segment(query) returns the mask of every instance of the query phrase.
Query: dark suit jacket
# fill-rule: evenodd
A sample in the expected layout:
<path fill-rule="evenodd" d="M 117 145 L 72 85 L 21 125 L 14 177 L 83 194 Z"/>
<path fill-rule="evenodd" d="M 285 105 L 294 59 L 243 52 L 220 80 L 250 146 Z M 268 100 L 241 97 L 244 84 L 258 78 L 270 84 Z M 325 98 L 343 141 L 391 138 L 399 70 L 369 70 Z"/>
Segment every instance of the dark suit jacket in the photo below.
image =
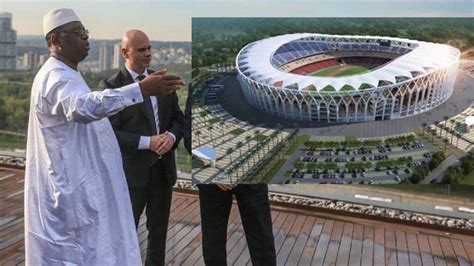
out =
<path fill-rule="evenodd" d="M 113 116 L 109 117 L 112 126 L 116 136 L 122 153 L 123 165 L 129 188 L 142 188 L 146 186 L 149 179 L 149 168 L 159 163 L 158 156 L 153 152 L 149 150 L 138 150 L 139 141 L 141 136 L 152 136 L 154 132 L 152 125 L 154 119 L 153 115 L 148 108 L 146 108 L 145 101 L 150 101 L 149 97 L 144 97 L 144 102 L 128 107 Z M 174 92 L 167 96 L 158 96 L 159 120 L 159 126 L 160 134 L 168 131 L 174 134 L 176 138 L 174 145 L 170 151 L 162 156 L 161 163 L 165 173 L 166 177 L 153 177 L 156 178 L 166 178 L 169 184 L 174 185 L 177 177 L 175 157 L 174 152 L 182 136 L 183 114 L 179 107 L 177 94 Z M 99 88 L 118 88 L 130 84 L 134 82 L 127 69 L 124 66 L 120 71 L 108 79 L 100 81 Z M 153 71 L 148 70 L 150 74 Z"/>
<path fill-rule="evenodd" d="M 192 117 L 192 88 L 192 84 L 189 84 L 188 89 L 188 95 L 186 103 L 186 107 L 184 117 L 183 135 L 184 145 L 188 152 L 191 154 L 191 145 L 192 137 L 191 139 Z"/>

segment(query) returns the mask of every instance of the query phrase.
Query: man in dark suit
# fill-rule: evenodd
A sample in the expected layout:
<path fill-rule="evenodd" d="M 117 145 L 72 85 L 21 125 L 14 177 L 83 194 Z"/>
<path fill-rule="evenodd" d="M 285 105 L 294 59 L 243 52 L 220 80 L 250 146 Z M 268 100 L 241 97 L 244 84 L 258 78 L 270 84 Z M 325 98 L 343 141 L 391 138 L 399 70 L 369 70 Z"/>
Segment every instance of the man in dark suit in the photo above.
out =
<path fill-rule="evenodd" d="M 144 102 L 128 108 L 109 118 L 118 141 L 122 153 L 123 165 L 128 185 L 136 227 L 138 227 L 139 219 L 146 205 L 148 241 L 146 265 L 164 265 L 165 261 L 167 231 L 172 197 L 172 187 L 175 183 L 177 177 L 174 151 L 182 135 L 183 112 L 179 109 L 177 96 L 175 92 L 167 96 L 159 97 L 144 97 Z M 151 59 L 151 46 L 148 38 L 143 32 L 136 30 L 130 30 L 125 35 L 122 41 L 122 54 L 125 59 L 125 66 L 117 73 L 110 78 L 102 81 L 99 86 L 103 88 L 115 88 L 141 80 L 153 72 L 148 69 Z M 165 75 L 166 69 L 161 71 Z"/>
<path fill-rule="evenodd" d="M 272 227 L 271 211 L 268 196 L 268 186 L 265 184 L 243 184 L 235 185 L 218 183 L 220 184 L 198 184 L 199 192 L 201 219 L 203 258 L 207 266 L 227 264 L 227 254 L 226 249 L 228 221 L 232 205 L 233 196 L 235 195 L 237 202 L 251 258 L 252 264 L 256 266 L 271 266 L 276 265 L 276 255 Z M 186 150 L 191 154 L 192 90 L 192 82 L 188 87 L 188 96 L 185 113 L 186 121 L 183 130 Z"/>
<path fill-rule="evenodd" d="M 206 266 L 219 265 L 226 265 L 226 259 L 227 226 L 232 205 L 233 195 L 235 195 L 237 202 L 253 266 L 269 266 L 276 265 L 276 257 L 272 227 L 271 212 L 268 197 L 268 186 L 265 184 L 252 185 L 246 184 L 233 185 L 227 184 L 206 184 L 204 185 L 198 185 L 200 202 L 201 218 L 203 255 Z"/>

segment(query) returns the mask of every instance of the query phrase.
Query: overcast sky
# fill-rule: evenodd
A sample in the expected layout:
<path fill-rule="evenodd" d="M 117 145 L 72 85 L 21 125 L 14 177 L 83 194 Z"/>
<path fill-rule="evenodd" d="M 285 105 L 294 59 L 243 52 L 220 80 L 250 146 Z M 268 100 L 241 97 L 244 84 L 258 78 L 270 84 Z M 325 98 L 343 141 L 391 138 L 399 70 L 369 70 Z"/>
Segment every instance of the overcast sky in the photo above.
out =
<path fill-rule="evenodd" d="M 69 0 L 0 0 L 0 12 L 9 12 L 13 14 L 13 26 L 19 35 L 42 35 L 42 16 L 51 9 L 67 7 L 73 8 L 81 19 L 86 28 L 90 29 L 90 38 L 95 39 L 119 39 L 127 29 L 136 28 L 145 31 L 152 40 L 175 41 L 191 41 L 191 17 L 198 17 L 474 17 L 474 0 L 368 0 L 290 0 L 208 0 L 204 1 L 194 0 L 177 0 L 173 1 L 151 0 Z"/>

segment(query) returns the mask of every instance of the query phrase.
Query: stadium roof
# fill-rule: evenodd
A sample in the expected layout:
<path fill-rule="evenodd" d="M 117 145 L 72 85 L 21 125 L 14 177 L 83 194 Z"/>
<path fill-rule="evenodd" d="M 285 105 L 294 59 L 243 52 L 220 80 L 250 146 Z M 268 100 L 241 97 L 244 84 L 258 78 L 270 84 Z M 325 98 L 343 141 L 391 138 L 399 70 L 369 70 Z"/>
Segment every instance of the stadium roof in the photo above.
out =
<path fill-rule="evenodd" d="M 469 116 L 471 117 L 467 117 L 465 120 L 466 125 L 469 127 L 473 126 L 474 124 L 474 116 Z"/>
<path fill-rule="evenodd" d="M 203 159 L 213 161 L 211 160 L 216 160 L 216 149 L 208 146 L 202 146 L 200 147 L 192 150 L 192 154 L 198 157 Z"/>
<path fill-rule="evenodd" d="M 396 77 L 405 77 L 409 79 L 415 78 L 411 72 L 415 72 L 426 74 L 441 68 L 448 66 L 459 59 L 460 54 L 459 50 L 448 45 L 431 43 L 398 38 L 373 36 L 333 35 L 306 33 L 297 33 L 278 36 L 265 39 L 249 44 L 241 50 L 236 60 L 240 71 L 248 77 L 258 82 L 268 85 L 272 85 L 276 82 L 282 82 L 280 87 L 286 87 L 297 83 L 299 91 L 311 85 L 316 87 L 318 91 L 328 86 L 333 86 L 337 92 L 347 84 L 357 89 L 364 83 L 377 87 L 380 81 L 387 81 L 396 84 Z M 352 39 L 372 39 L 396 41 L 418 45 L 413 50 L 370 72 L 344 77 L 324 77 L 306 76 L 297 74 L 287 73 L 277 69 L 271 64 L 272 56 L 277 49 L 286 43 L 300 39 L 300 38 L 313 37 L 336 37 Z"/>

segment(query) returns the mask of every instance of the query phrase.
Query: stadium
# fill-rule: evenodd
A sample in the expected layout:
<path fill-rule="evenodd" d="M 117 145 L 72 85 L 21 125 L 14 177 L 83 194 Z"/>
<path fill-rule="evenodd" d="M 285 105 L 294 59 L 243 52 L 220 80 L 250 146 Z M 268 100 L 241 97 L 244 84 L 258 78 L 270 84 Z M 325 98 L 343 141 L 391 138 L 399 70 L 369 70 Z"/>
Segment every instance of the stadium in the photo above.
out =
<path fill-rule="evenodd" d="M 446 101 L 452 94 L 460 56 L 460 50 L 447 45 L 397 38 L 369 36 L 349 36 L 300 33 L 277 36 L 247 44 L 236 56 L 236 65 L 239 81 L 246 100 L 255 107 L 268 113 L 289 119 L 330 123 L 360 122 L 393 119 L 407 117 L 431 110 Z"/>

